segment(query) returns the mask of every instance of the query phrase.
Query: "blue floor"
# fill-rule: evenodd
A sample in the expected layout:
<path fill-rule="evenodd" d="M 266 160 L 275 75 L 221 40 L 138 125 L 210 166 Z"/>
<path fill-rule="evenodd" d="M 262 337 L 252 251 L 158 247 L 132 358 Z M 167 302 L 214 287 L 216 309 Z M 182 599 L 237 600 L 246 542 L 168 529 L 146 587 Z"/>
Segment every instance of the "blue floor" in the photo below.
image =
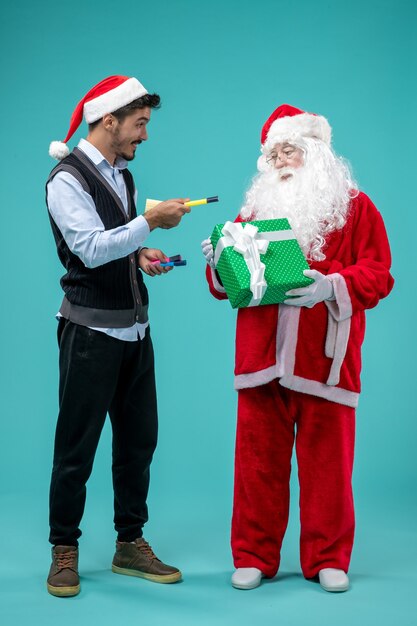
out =
<path fill-rule="evenodd" d="M 359 623 L 368 626 L 416 626 L 415 591 L 417 584 L 417 533 L 414 514 L 406 510 L 386 510 L 376 502 L 371 506 L 357 507 L 357 532 L 350 573 L 351 589 L 344 594 L 328 594 L 316 583 L 307 581 L 301 576 L 298 559 L 298 529 L 296 505 L 292 507 L 290 522 L 284 544 L 280 572 L 274 580 L 264 581 L 258 589 L 247 591 L 234 590 L 229 583 L 232 567 L 229 549 L 229 511 L 215 510 L 217 503 L 202 501 L 186 514 L 180 513 L 185 507 L 154 505 L 154 519 L 147 524 L 146 536 L 157 553 L 167 562 L 178 566 L 183 570 L 184 582 L 172 585 L 155 584 L 144 580 L 113 574 L 110 569 L 114 545 L 109 497 L 99 494 L 89 497 L 83 525 L 84 532 L 80 545 L 81 594 L 75 598 L 59 599 L 46 593 L 45 580 L 49 565 L 49 547 L 45 540 L 46 508 L 42 497 L 27 494 L 1 495 L 2 506 L 0 594 L 0 625 L 19 626 L 37 624 L 44 626 L 108 626 L 112 625 L 171 626 L 272 626 L 276 624 L 284 626 L 352 626 Z"/>

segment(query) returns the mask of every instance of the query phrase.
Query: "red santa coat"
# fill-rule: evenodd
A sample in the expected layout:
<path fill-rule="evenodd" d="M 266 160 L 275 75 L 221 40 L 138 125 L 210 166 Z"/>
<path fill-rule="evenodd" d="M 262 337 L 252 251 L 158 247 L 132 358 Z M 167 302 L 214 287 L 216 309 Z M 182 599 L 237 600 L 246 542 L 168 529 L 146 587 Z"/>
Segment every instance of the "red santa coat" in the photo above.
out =
<path fill-rule="evenodd" d="M 364 193 L 360 192 L 351 202 L 346 224 L 341 230 L 331 233 L 323 250 L 326 257 L 324 261 L 310 263 L 310 267 L 328 276 L 333 281 L 335 300 L 318 303 L 312 308 L 290 306 L 283 304 L 250 307 L 238 310 L 236 335 L 235 388 L 240 389 L 260 386 L 278 377 L 281 385 L 293 390 L 325 398 L 338 403 L 353 407 L 357 407 L 360 390 L 361 348 L 365 331 L 365 310 L 373 307 L 392 290 L 394 281 L 390 273 L 391 259 L 389 244 L 382 217 L 372 202 Z M 227 299 L 225 291 L 211 268 L 207 265 L 207 278 L 212 295 L 219 299 Z"/>

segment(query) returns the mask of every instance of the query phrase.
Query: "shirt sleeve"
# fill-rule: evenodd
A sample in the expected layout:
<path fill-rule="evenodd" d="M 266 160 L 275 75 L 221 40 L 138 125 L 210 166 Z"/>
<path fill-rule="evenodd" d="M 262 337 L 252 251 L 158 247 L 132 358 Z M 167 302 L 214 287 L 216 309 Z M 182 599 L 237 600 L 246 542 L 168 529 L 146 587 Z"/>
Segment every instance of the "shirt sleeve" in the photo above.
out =
<path fill-rule="evenodd" d="M 48 209 L 70 250 L 80 258 L 86 267 L 93 268 L 125 256 L 139 249 L 150 233 L 149 226 L 145 218 L 141 215 L 135 218 L 126 224 L 106 231 L 103 223 L 98 214 L 92 197 L 84 190 L 79 182 L 68 172 L 58 172 L 54 178 L 48 183 L 47 190 Z"/>

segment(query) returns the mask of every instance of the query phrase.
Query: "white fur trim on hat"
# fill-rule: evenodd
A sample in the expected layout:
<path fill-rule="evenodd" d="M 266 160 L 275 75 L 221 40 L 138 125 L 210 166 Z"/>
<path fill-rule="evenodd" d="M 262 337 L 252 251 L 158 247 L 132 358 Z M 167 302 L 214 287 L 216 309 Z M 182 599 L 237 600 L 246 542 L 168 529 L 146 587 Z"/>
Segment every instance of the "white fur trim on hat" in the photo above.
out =
<path fill-rule="evenodd" d="M 49 155 L 53 158 L 57 160 L 61 160 L 69 155 L 69 150 L 66 144 L 60 141 L 52 141 L 49 148 Z"/>
<path fill-rule="evenodd" d="M 267 138 L 262 147 L 262 153 L 269 153 L 277 143 L 290 142 L 294 142 L 298 139 L 304 137 L 311 137 L 319 139 L 330 145 L 331 139 L 331 128 L 328 122 L 324 117 L 307 113 L 303 113 L 292 116 L 286 116 L 275 120 L 272 124 L 268 132 Z"/>
<path fill-rule="evenodd" d="M 117 87 L 108 92 L 101 95 L 96 98 L 85 103 L 83 110 L 85 119 L 87 123 L 92 123 L 103 117 L 106 113 L 110 113 L 130 103 L 148 93 L 145 87 L 135 78 L 133 77 L 128 79 Z"/>

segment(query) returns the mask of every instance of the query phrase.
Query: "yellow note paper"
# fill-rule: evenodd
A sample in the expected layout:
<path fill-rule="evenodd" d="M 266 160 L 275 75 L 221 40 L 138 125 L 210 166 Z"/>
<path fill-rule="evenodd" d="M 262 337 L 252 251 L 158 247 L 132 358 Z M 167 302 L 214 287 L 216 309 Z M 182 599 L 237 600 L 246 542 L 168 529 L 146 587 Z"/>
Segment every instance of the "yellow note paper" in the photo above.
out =
<path fill-rule="evenodd" d="M 146 199 L 145 208 L 145 213 L 156 206 L 158 204 L 163 201 L 159 200 L 151 199 Z"/>

